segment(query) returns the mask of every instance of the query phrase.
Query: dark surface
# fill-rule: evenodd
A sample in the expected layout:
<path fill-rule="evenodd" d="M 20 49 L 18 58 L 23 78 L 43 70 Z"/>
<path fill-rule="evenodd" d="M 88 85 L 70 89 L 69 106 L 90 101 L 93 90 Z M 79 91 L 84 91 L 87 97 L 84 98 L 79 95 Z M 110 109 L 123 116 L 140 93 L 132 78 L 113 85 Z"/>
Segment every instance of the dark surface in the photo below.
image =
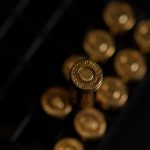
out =
<path fill-rule="evenodd" d="M 40 106 L 40 97 L 44 90 L 50 86 L 57 85 L 68 88 L 68 83 L 64 78 L 61 71 L 63 61 L 69 56 L 73 54 L 85 54 L 82 47 L 82 40 L 86 32 L 93 28 L 102 28 L 108 30 L 102 20 L 101 13 L 104 6 L 109 1 L 93 0 L 94 1 L 68 0 L 64 1 L 58 0 L 43 1 L 27 0 L 6 0 L 0 2 L 0 67 L 1 71 L 0 76 L 0 136 L 0 150 L 10 149 L 11 150 L 15 149 L 42 150 L 46 150 L 51 149 L 58 139 L 69 136 L 78 137 L 78 136 L 73 129 L 72 124 L 74 113 L 72 113 L 69 117 L 62 121 L 47 116 L 42 110 Z M 142 150 L 149 150 L 150 148 L 149 140 L 150 130 L 150 121 L 149 117 L 150 111 L 150 98 L 149 94 L 150 88 L 150 70 L 142 81 L 128 84 L 130 96 L 127 105 L 123 110 L 116 112 L 105 112 L 108 123 L 108 128 L 106 136 L 102 140 L 88 143 L 84 143 L 87 150 L 94 150 L 98 149 L 105 150 L 121 150 L 131 149 Z M 130 1 L 136 12 L 137 18 L 137 22 L 142 19 L 150 17 L 149 9 L 150 5 L 148 1 L 143 1 Z M 115 37 L 118 52 L 122 47 L 136 47 L 133 41 L 132 34 L 133 30 L 124 36 Z M 115 75 L 112 63 L 114 56 L 107 63 L 102 65 L 105 75 Z M 147 55 L 148 67 L 150 63 L 149 55 Z"/>

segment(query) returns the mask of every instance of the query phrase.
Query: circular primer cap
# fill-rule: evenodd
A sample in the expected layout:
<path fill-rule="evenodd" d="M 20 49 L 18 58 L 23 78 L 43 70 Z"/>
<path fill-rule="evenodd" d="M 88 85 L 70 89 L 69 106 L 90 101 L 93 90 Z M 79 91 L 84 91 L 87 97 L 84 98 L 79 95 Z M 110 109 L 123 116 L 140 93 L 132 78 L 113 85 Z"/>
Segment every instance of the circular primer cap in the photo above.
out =
<path fill-rule="evenodd" d="M 42 95 L 41 102 L 42 107 L 45 112 L 50 115 L 58 118 L 62 118 L 69 114 L 71 112 L 72 108 L 72 106 L 71 106 L 69 98 L 68 93 L 64 88 L 58 87 L 52 87 L 50 88 Z"/>
<path fill-rule="evenodd" d="M 134 49 L 124 49 L 122 50 L 117 54 L 115 59 L 114 62 L 114 66 L 116 71 L 121 78 L 126 82 L 132 80 L 138 80 L 142 79 L 145 75 L 147 70 L 147 66 L 144 58 L 142 54 L 136 50 Z"/>
<path fill-rule="evenodd" d="M 56 144 L 54 148 L 54 150 L 84 150 L 84 148 L 82 144 L 77 140 L 73 138 L 65 138 L 63 139 L 62 139 L 56 143 Z"/>
<path fill-rule="evenodd" d="M 114 1 L 116 2 L 110 2 L 105 8 L 103 14 L 103 18 L 105 22 L 110 28 L 114 35 L 115 34 L 122 33 L 127 31 L 131 29 L 135 24 L 136 21 L 135 18 L 134 12 L 130 5 L 128 3 L 117 1 L 118 2 Z"/>
<path fill-rule="evenodd" d="M 77 62 L 76 62 L 72 68 L 71 73 L 71 79 L 75 86 L 82 90 L 87 91 L 96 91 L 100 86 L 102 82 L 103 75 L 102 70 L 99 66 L 99 65 L 94 62 L 90 60 L 82 60 Z"/>
<path fill-rule="evenodd" d="M 103 114 L 97 110 L 93 108 L 86 108 L 84 109 L 77 113 L 77 114 L 74 121 L 74 126 L 78 134 L 85 140 L 92 140 L 103 137 L 104 133 L 105 135 L 106 126 L 106 122 L 105 118 Z"/>
<path fill-rule="evenodd" d="M 115 50 L 115 46 L 113 37 L 108 33 L 107 32 L 103 30 L 96 29 L 94 30 L 90 30 L 92 31 L 88 32 L 84 39 L 83 46 L 83 47 L 85 51 L 90 57 L 90 59 L 97 62 L 97 61 L 100 62 L 104 62 L 114 54 Z"/>
<path fill-rule="evenodd" d="M 127 88 L 123 82 L 118 78 L 114 77 L 105 77 L 103 80 L 103 82 L 101 86 L 97 92 L 96 93 L 96 99 L 100 104 L 103 109 L 114 109 L 122 107 L 126 102 L 128 98 L 128 95 Z"/>

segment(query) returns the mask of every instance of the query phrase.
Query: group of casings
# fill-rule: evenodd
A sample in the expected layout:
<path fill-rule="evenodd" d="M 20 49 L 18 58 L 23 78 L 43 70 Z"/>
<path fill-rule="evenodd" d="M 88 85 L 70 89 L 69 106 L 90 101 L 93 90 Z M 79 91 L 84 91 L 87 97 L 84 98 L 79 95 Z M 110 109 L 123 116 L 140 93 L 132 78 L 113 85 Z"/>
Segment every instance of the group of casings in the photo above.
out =
<path fill-rule="evenodd" d="M 74 105 L 79 106 L 80 110 L 76 115 L 74 119 L 74 127 L 76 131 L 81 137 L 82 140 L 92 140 L 100 138 L 104 136 L 106 129 L 107 123 L 104 114 L 99 110 L 93 107 L 97 104 L 104 110 L 110 110 L 119 109 L 124 106 L 128 98 L 128 91 L 126 85 L 129 81 L 141 80 L 146 74 L 147 67 L 143 54 L 150 52 L 150 20 L 144 20 L 139 23 L 135 26 L 136 21 L 134 12 L 130 5 L 124 2 L 113 1 L 108 4 L 104 9 L 103 13 L 103 17 L 104 21 L 111 31 L 109 32 L 99 29 L 95 29 L 88 32 L 85 37 L 83 41 L 83 47 L 85 51 L 88 55 L 88 57 L 78 55 L 74 55 L 68 58 L 64 63 L 62 68 L 64 75 L 71 85 L 69 92 L 65 89 L 61 87 L 50 87 L 43 95 L 41 99 L 42 108 L 45 112 L 51 116 L 61 119 L 65 118 L 72 110 Z M 103 78 L 103 73 L 101 67 L 96 63 L 105 63 L 115 52 L 115 43 L 112 34 L 114 36 L 123 34 L 133 28 L 133 37 L 136 44 L 139 48 L 139 51 L 135 49 L 131 48 L 125 48 L 119 51 L 116 55 L 114 59 L 114 68 L 118 76 L 119 77 L 109 76 Z M 54 145 L 54 150 L 84 150 L 83 145 L 77 139 L 73 138 L 64 138 L 57 142 L 55 146 Z"/>

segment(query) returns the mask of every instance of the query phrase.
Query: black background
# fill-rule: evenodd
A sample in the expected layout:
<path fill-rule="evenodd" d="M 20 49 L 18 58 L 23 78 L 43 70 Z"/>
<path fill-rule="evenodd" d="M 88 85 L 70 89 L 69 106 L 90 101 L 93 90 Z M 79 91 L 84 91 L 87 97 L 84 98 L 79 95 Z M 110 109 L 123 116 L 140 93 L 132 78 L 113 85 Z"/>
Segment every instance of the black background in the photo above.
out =
<path fill-rule="evenodd" d="M 18 149 L 39 150 L 45 150 L 52 149 L 57 140 L 69 136 L 79 138 L 79 137 L 75 132 L 72 125 L 73 117 L 76 112 L 76 110 L 67 118 L 61 121 L 48 116 L 43 112 L 40 106 L 40 97 L 44 90 L 45 90 L 49 87 L 56 85 L 68 88 L 69 84 L 64 78 L 61 70 L 63 61 L 69 56 L 73 54 L 78 54 L 85 55 L 82 46 L 82 41 L 85 34 L 88 30 L 95 28 L 101 28 L 109 31 L 109 30 L 102 20 L 102 11 L 104 7 L 109 1 L 103 0 L 94 0 L 90 1 L 86 0 L 50 0 L 46 1 L 26 0 L 6 0 L 4 1 L 0 1 L 0 140 L 0 150 L 6 149 L 14 150 Z M 147 76 L 142 81 L 128 84 L 129 90 L 129 99 L 127 105 L 123 110 L 115 112 L 104 112 L 108 122 L 108 129 L 105 137 L 101 140 L 93 142 L 84 142 L 85 149 L 90 150 L 94 150 L 98 149 L 105 150 L 128 150 L 132 149 L 141 150 L 150 150 L 150 120 L 149 116 L 150 112 L 149 105 L 150 107 L 150 73 L 148 68 Z M 128 1 L 135 10 L 137 22 L 150 17 L 150 5 L 149 1 L 143 0 L 133 1 Z M 115 37 L 117 49 L 116 54 L 121 48 L 128 47 L 137 48 L 134 42 L 132 34 L 134 30 L 133 28 L 131 31 L 124 35 Z M 116 75 L 113 68 L 113 57 L 105 64 L 101 64 L 104 71 L 104 75 Z M 150 63 L 150 55 L 146 55 L 148 67 Z"/>

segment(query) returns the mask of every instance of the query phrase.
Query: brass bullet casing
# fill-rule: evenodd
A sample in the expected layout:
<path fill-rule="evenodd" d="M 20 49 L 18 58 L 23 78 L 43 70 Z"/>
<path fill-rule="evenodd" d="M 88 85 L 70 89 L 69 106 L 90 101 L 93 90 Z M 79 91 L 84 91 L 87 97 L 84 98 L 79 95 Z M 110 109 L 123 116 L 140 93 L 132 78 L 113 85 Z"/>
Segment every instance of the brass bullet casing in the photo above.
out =
<path fill-rule="evenodd" d="M 84 148 L 82 144 L 82 143 L 77 140 L 73 138 L 66 138 L 62 139 L 56 143 L 55 147 L 54 145 L 54 150 L 84 150 Z"/>
<path fill-rule="evenodd" d="M 63 88 L 59 87 L 52 87 L 50 88 L 46 91 L 45 92 L 42 96 L 41 99 L 41 104 L 43 109 L 48 115 L 58 118 L 63 118 L 71 112 L 72 108 L 71 104 L 70 103 L 68 92 Z"/>
<path fill-rule="evenodd" d="M 96 139 L 101 138 L 104 136 L 106 129 L 106 122 L 105 118 L 103 114 L 97 110 L 93 108 L 87 108 L 85 109 L 84 109 L 77 113 L 74 120 L 74 125 L 75 129 L 79 135 L 84 139 L 82 140 L 92 140 Z"/>
<path fill-rule="evenodd" d="M 102 82 L 103 74 L 101 69 L 98 64 L 90 60 L 84 59 L 86 60 L 83 60 L 76 62 L 72 68 L 71 72 L 70 77 L 74 85 L 79 89 L 80 89 L 80 92 L 82 92 L 81 96 L 79 96 L 81 99 L 80 106 L 83 108 L 88 107 L 92 107 L 94 102 L 93 96 L 93 92 L 95 91 L 101 86 Z"/>
<path fill-rule="evenodd" d="M 114 61 L 114 66 L 117 73 L 123 80 L 123 81 L 127 82 L 131 80 L 138 80 L 142 79 L 145 75 L 147 70 L 147 66 L 144 58 L 141 53 L 134 49 L 130 49 L 131 48 L 127 49 L 124 49 L 119 52 L 116 57 Z"/>
<path fill-rule="evenodd" d="M 83 46 L 84 49 L 87 54 L 89 55 L 91 60 L 98 62 L 104 62 L 114 54 L 115 50 L 115 46 L 113 38 L 110 34 L 103 30 L 97 29 L 93 30 L 89 32 L 88 32 L 84 39 Z"/>
<path fill-rule="evenodd" d="M 108 26 L 112 32 L 114 34 L 123 33 L 131 29 L 135 24 L 136 20 L 135 21 L 135 16 L 133 10 L 130 5 L 124 2 L 116 1 L 112 1 L 114 2 L 110 2 L 105 8 L 103 12 L 103 17 L 104 21 Z"/>
<path fill-rule="evenodd" d="M 77 61 L 85 59 L 85 57 L 80 55 L 73 55 L 69 57 L 64 61 L 62 68 L 62 70 L 64 77 L 67 79 L 65 80 L 69 80 L 70 76 L 70 74 L 72 67 Z M 71 102 L 73 105 L 76 104 L 77 96 L 77 92 L 74 88 L 70 87 L 69 95 L 71 100 Z"/>
<path fill-rule="evenodd" d="M 114 77 L 105 77 L 103 80 L 103 82 L 101 86 L 97 92 L 96 93 L 96 99 L 97 101 L 103 109 L 107 110 L 108 109 L 115 109 L 120 108 L 125 105 L 126 102 L 128 98 L 128 93 L 127 88 L 123 82 L 118 78 Z"/>
<path fill-rule="evenodd" d="M 66 79 L 69 80 L 70 74 L 71 69 L 74 64 L 78 61 L 86 58 L 83 56 L 77 55 L 73 55 L 71 56 L 65 60 L 63 64 L 62 71 Z"/>
<path fill-rule="evenodd" d="M 139 46 L 142 53 L 146 53 L 150 52 L 150 20 L 144 20 L 142 21 L 136 26 L 134 34 L 134 38 L 138 46 Z"/>
<path fill-rule="evenodd" d="M 82 90 L 87 91 L 95 91 L 99 88 L 102 83 L 102 81 L 103 75 L 102 70 L 99 66 L 99 65 L 92 61 L 87 59 L 83 60 L 82 60 L 75 63 L 71 70 L 71 79 L 75 86 Z"/>

